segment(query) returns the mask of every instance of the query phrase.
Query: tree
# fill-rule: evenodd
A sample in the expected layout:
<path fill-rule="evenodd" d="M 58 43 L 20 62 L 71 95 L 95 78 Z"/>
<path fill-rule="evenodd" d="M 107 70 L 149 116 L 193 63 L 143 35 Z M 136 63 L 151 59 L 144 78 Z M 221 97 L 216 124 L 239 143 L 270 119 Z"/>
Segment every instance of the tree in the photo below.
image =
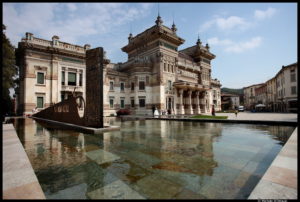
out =
<path fill-rule="evenodd" d="M 10 113 L 11 113 L 13 109 L 12 100 L 10 96 L 10 92 L 9 89 L 15 87 L 15 80 L 14 78 L 17 74 L 17 68 L 15 64 L 15 50 L 14 46 L 10 43 L 10 41 L 6 36 L 4 32 L 5 28 L 6 29 L 5 25 L 3 25 L 2 38 L 2 52 L 3 56 L 2 61 L 2 90 L 3 114 Z"/>

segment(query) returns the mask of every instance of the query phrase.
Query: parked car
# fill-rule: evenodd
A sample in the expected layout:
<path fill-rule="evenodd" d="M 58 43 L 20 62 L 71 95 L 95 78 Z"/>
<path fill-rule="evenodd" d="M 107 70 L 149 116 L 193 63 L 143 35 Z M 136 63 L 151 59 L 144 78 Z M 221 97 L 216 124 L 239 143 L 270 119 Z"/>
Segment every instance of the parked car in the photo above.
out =
<path fill-rule="evenodd" d="M 243 112 L 244 110 L 244 106 L 239 106 L 238 109 L 239 112 Z"/>

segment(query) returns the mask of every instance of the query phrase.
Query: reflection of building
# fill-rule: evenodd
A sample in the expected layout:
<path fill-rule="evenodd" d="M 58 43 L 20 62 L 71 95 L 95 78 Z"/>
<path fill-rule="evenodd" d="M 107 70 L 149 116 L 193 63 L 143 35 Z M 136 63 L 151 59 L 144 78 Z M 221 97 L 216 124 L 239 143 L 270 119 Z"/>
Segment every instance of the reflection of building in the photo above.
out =
<path fill-rule="evenodd" d="M 36 171 L 42 169 L 46 169 L 52 166 L 60 166 L 69 167 L 86 161 L 87 159 L 86 155 L 84 155 L 85 149 L 84 150 L 85 144 L 84 137 L 82 133 L 72 132 L 72 136 L 68 136 L 68 132 L 64 131 L 64 133 L 59 132 L 56 130 L 51 129 L 51 131 L 44 127 L 47 125 L 42 125 L 31 119 L 16 119 L 16 128 L 21 128 L 23 131 L 18 131 L 18 135 L 29 158 L 32 166 Z"/>
<path fill-rule="evenodd" d="M 71 95 L 74 91 L 76 95 L 81 95 L 85 98 L 85 51 L 91 46 L 87 45 L 83 47 L 59 41 L 59 37 L 53 36 L 51 41 L 46 40 L 34 37 L 32 33 L 26 33 L 26 37 L 20 42 L 16 51 L 16 63 L 20 68 L 19 76 L 20 80 L 20 84 L 18 94 L 18 114 L 27 114 L 32 113 L 32 109 L 36 107 L 40 109 L 47 107 L 54 103 L 57 103 Z"/>
<path fill-rule="evenodd" d="M 240 102 L 239 95 L 230 94 L 226 93 L 222 93 L 221 95 L 222 109 L 223 110 L 230 110 L 237 109 L 238 106 L 239 108 Z"/>
<path fill-rule="evenodd" d="M 129 109 L 132 114 L 152 114 L 152 109 L 155 105 L 159 111 L 163 110 L 173 114 L 191 114 L 210 113 L 214 104 L 216 110 L 220 110 L 220 81 L 211 77 L 211 62 L 216 56 L 210 52 L 209 44 L 203 45 L 199 38 L 194 46 L 178 51 L 178 47 L 184 43 L 184 39 L 180 38 L 176 33 L 177 29 L 174 23 L 171 28 L 164 26 L 160 16 L 158 16 L 154 26 L 135 36 L 129 35 L 127 45 L 121 49 L 128 54 L 128 60 L 124 63 L 105 63 L 103 72 L 104 78 L 103 95 L 104 115 L 116 114 L 117 110 L 125 108 Z M 59 102 L 75 90 L 76 93 L 85 96 L 85 51 L 90 48 L 88 44 L 83 47 L 62 42 L 55 36 L 49 41 L 33 37 L 31 33 L 26 33 L 26 38 L 21 41 L 17 50 L 17 63 L 20 68 L 20 74 L 19 113 L 30 113 L 34 107 L 43 108 Z"/>

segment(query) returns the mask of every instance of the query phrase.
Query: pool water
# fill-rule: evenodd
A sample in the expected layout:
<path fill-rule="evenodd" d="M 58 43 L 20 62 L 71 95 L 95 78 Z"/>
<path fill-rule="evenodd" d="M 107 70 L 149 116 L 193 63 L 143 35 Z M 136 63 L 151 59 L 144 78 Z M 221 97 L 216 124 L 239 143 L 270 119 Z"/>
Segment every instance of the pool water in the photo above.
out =
<path fill-rule="evenodd" d="M 47 199 L 247 199 L 254 188 L 283 146 L 293 131 L 295 127 L 242 124 L 186 122 L 154 120 L 122 121 L 116 118 L 109 120 L 112 124 L 122 126 L 120 131 L 105 132 L 99 135 L 89 134 L 68 130 L 64 130 L 26 118 L 27 119 L 16 119 L 14 123 L 17 132 Z"/>

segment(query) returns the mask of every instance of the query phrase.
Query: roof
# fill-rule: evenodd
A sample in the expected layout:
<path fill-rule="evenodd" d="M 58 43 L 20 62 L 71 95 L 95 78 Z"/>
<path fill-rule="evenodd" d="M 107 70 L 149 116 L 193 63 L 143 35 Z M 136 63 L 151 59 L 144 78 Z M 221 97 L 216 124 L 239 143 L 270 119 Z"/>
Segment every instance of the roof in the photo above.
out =
<path fill-rule="evenodd" d="M 194 59 L 190 56 L 182 52 L 179 52 L 178 55 L 180 57 L 191 61 L 194 62 Z"/>
<path fill-rule="evenodd" d="M 283 65 L 282 67 L 275 76 L 275 78 L 283 71 L 286 69 L 295 65 L 297 66 L 297 62 L 293 63 L 285 66 Z"/>
<path fill-rule="evenodd" d="M 255 84 L 245 87 L 243 87 L 243 89 L 253 87 L 253 86 L 262 85 L 266 83 L 258 83 L 260 84 Z"/>
<path fill-rule="evenodd" d="M 221 92 L 221 96 L 226 97 L 238 97 L 240 96 L 236 94 L 222 93 Z"/>

